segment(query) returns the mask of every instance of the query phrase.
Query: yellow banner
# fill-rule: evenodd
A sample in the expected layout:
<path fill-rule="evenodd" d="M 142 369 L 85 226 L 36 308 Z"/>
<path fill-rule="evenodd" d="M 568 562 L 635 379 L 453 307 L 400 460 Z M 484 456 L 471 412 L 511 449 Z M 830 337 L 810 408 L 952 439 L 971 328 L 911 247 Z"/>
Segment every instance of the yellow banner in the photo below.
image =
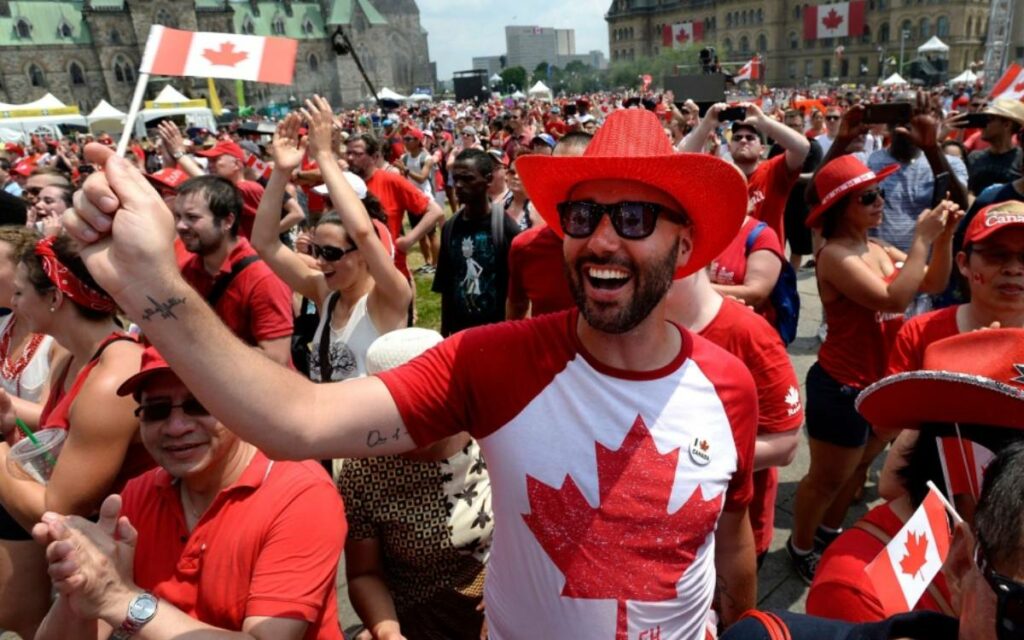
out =
<path fill-rule="evenodd" d="M 204 99 L 195 99 L 177 103 L 160 103 L 152 101 L 146 101 L 144 109 L 164 109 L 187 108 L 207 108 L 207 101 Z"/>
<path fill-rule="evenodd" d="M 60 108 L 38 109 L 17 109 L 5 111 L 0 111 L 0 118 L 4 119 L 11 118 L 36 117 L 42 116 L 69 115 L 80 114 L 78 106 L 66 106 Z"/>

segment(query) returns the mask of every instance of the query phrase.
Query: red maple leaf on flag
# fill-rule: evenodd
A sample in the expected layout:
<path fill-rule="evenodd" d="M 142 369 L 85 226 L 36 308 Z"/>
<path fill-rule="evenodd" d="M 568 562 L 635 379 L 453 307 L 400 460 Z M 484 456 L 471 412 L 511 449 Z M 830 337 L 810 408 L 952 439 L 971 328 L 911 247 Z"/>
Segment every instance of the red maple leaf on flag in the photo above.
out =
<path fill-rule="evenodd" d="M 1024 82 L 1020 82 L 1022 83 L 1015 84 L 1013 88 L 1015 92 L 1024 92 Z"/>
<path fill-rule="evenodd" d="M 232 67 L 248 57 L 248 53 L 241 51 L 235 51 L 235 45 L 231 42 L 222 42 L 218 49 L 204 49 L 202 56 L 208 59 L 214 65 Z"/>
<path fill-rule="evenodd" d="M 688 41 L 689 37 L 685 28 L 684 29 L 680 29 L 676 37 L 676 41 L 680 43 L 684 44 Z"/>
<path fill-rule="evenodd" d="M 822 18 L 822 22 L 827 29 L 834 30 L 843 22 L 843 17 L 836 12 L 833 7 L 827 15 Z"/>
<path fill-rule="evenodd" d="M 677 582 L 693 561 L 699 548 L 714 529 L 721 508 L 723 495 L 706 501 L 699 485 L 677 512 L 671 514 L 666 510 L 675 480 L 679 449 L 660 455 L 642 418 L 638 416 L 618 450 L 613 451 L 599 444 L 595 444 L 600 502 L 596 509 L 590 506 L 572 478 L 568 474 L 558 490 L 527 475 L 527 490 L 532 512 L 522 517 L 549 557 L 566 578 L 562 596 L 585 599 L 611 599 L 617 602 L 617 639 L 627 638 L 626 601 L 663 601 L 677 597 Z"/>
<path fill-rule="evenodd" d="M 919 573 L 921 569 L 927 562 L 926 553 L 928 546 L 928 539 L 926 533 L 916 534 L 911 532 L 908 536 L 905 546 L 906 554 L 900 562 L 900 567 L 904 574 L 916 577 Z"/>

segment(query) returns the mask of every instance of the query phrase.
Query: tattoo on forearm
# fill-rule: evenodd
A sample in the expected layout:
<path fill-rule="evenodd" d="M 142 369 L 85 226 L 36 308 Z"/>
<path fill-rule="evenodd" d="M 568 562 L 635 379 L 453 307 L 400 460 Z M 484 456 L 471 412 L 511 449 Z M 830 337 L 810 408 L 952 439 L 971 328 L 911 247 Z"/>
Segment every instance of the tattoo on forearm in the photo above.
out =
<path fill-rule="evenodd" d="M 376 429 L 371 430 L 367 433 L 366 442 L 366 446 L 370 448 L 374 448 L 378 446 L 386 444 L 389 440 L 398 442 L 403 434 L 402 429 L 398 428 L 391 434 L 386 434 Z"/>
<path fill-rule="evenodd" d="M 147 321 L 158 315 L 161 319 L 178 319 L 173 309 L 177 306 L 185 304 L 186 300 L 182 297 L 172 297 L 163 302 L 160 302 L 148 295 L 147 298 L 153 306 L 145 309 L 142 315 L 142 320 Z"/>

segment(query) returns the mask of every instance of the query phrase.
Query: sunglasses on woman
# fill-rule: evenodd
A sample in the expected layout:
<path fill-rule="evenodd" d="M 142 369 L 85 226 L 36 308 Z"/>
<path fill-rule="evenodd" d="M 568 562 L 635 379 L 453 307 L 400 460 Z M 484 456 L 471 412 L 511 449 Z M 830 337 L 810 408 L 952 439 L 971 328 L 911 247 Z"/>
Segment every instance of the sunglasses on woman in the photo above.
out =
<path fill-rule="evenodd" d="M 659 215 L 664 214 L 666 218 L 679 224 L 688 224 L 688 219 L 682 214 L 656 203 L 636 201 L 630 201 L 611 204 L 601 204 L 589 201 L 566 201 L 557 205 L 563 231 L 568 236 L 574 238 L 587 238 L 597 229 L 602 217 L 607 214 L 616 233 L 624 239 L 635 240 L 646 238 L 653 233 Z"/>
<path fill-rule="evenodd" d="M 862 193 L 857 197 L 857 201 L 864 206 L 868 206 L 872 205 L 880 198 L 884 198 L 884 190 L 880 188 L 879 189 L 875 189 Z"/>
<path fill-rule="evenodd" d="M 985 551 L 985 546 L 979 537 L 975 545 L 974 560 L 983 577 L 997 597 L 996 622 L 996 635 L 999 640 L 1024 640 L 1024 584 L 1020 583 L 997 573 L 991 567 Z"/>
<path fill-rule="evenodd" d="M 135 416 L 142 422 L 156 422 L 166 420 L 170 415 L 174 408 L 181 408 L 185 415 L 196 417 L 205 417 L 210 415 L 208 410 L 197 400 L 193 397 L 190 397 L 179 404 L 174 404 L 169 401 L 161 401 L 150 403 L 140 405 L 135 411 Z"/>
<path fill-rule="evenodd" d="M 345 249 L 328 245 L 319 245 L 314 243 L 310 243 L 310 250 L 313 257 L 318 258 L 322 257 L 325 261 L 330 262 L 338 261 L 345 255 L 357 251 L 358 247 L 355 246 Z"/>

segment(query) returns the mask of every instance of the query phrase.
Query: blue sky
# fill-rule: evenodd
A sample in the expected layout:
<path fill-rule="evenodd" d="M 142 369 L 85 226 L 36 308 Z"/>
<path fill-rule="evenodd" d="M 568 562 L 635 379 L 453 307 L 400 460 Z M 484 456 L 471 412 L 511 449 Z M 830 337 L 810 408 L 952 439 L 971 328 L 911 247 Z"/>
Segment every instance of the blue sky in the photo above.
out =
<path fill-rule="evenodd" d="M 603 17 L 612 0 L 576 0 L 572 3 L 547 0 L 418 0 L 422 26 L 427 30 L 431 59 L 437 62 L 439 80 L 450 80 L 453 72 L 471 68 L 472 57 L 505 54 L 504 26 L 509 25 L 531 25 L 575 29 L 577 54 L 598 48 L 608 56 L 607 27 Z"/>

